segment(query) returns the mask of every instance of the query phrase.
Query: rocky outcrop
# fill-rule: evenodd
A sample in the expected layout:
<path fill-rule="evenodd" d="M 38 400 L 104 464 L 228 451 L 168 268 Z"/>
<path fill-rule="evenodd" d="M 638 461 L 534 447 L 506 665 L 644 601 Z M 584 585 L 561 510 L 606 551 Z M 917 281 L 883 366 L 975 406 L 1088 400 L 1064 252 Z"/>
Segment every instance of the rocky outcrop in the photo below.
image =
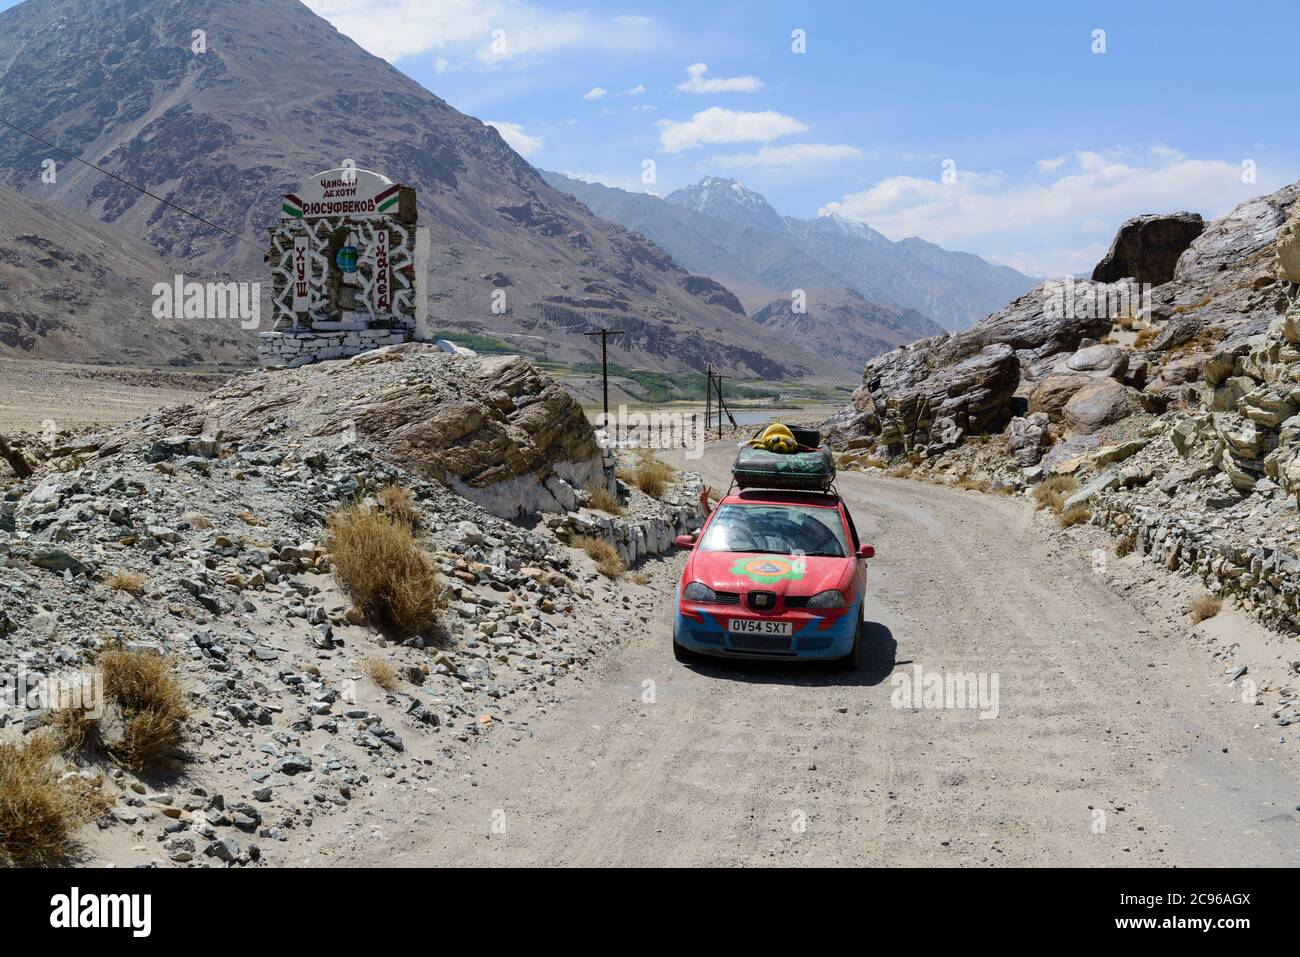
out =
<path fill-rule="evenodd" d="M 924 354 L 913 355 L 914 363 L 890 368 L 888 382 L 883 374 L 869 381 L 854 394 L 852 407 L 821 426 L 825 441 L 848 449 L 878 442 L 895 453 L 917 449 L 935 453 L 956 444 L 963 435 L 985 433 L 1004 424 L 1011 416 L 1010 403 L 1019 381 L 1019 365 L 1014 351 L 1006 344 L 994 344 L 949 366 L 933 369 L 926 367 Z"/>
<path fill-rule="evenodd" d="M 536 512 L 563 512 L 576 507 L 578 492 L 592 484 L 608 485 L 601 449 L 580 406 L 561 386 L 521 357 L 476 358 L 453 356 L 425 344 L 406 344 L 377 350 L 344 361 L 238 377 L 200 403 L 166 413 L 154 429 L 240 441 L 273 436 L 282 441 L 289 435 L 308 449 L 337 447 L 341 442 L 359 441 L 373 446 L 378 457 L 424 478 L 436 480 L 500 517 L 513 517 Z"/>
<path fill-rule="evenodd" d="M 1288 221 L 1279 231 L 1276 243 L 1276 251 L 1278 275 L 1287 282 L 1300 283 L 1300 208 L 1293 207 Z"/>
<path fill-rule="evenodd" d="M 1094 281 L 1108 283 L 1131 277 L 1140 283 L 1161 285 L 1173 279 L 1178 259 L 1204 230 L 1205 224 L 1200 214 L 1181 212 L 1168 215 L 1148 214 L 1128 220 L 1119 229 L 1106 256 L 1096 266 L 1092 275 Z"/>
<path fill-rule="evenodd" d="M 1069 308 L 1053 284 L 1046 284 L 965 332 L 934 337 L 891 351 L 866 364 L 862 386 L 854 394 L 851 405 L 821 425 L 825 440 L 840 448 L 863 448 L 880 443 L 888 454 L 922 448 L 935 455 L 951 444 L 947 441 L 933 442 L 931 426 L 943 419 L 952 419 L 952 426 L 944 422 L 946 435 L 958 437 L 998 430 L 1015 415 L 1014 395 L 1039 376 L 1050 374 L 1053 363 L 1063 355 L 1073 355 L 1082 343 L 1098 339 L 1110 329 L 1110 320 L 1091 311 Z M 1108 288 L 1081 280 L 1071 288 L 1083 296 Z"/>

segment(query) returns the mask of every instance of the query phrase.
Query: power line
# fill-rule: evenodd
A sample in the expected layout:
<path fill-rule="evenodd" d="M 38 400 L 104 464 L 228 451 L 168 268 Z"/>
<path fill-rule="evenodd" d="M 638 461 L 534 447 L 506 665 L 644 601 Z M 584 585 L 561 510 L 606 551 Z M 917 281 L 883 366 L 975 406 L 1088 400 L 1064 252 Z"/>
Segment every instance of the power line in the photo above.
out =
<path fill-rule="evenodd" d="M 41 143 L 47 147 L 56 151 L 178 211 L 232 238 L 261 252 L 265 252 L 262 248 L 184 208 L 99 166 L 73 154 L 44 139 L 1 118 L 0 124 Z"/>

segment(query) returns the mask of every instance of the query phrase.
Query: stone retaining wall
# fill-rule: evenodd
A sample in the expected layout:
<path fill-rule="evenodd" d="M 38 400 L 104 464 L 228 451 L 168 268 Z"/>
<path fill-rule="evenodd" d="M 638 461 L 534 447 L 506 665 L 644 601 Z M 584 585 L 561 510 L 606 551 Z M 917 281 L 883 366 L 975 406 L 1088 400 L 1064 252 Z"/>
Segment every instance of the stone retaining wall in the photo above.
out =
<path fill-rule="evenodd" d="M 1136 551 L 1168 569 L 1197 576 L 1211 593 L 1235 598 L 1241 606 L 1267 627 L 1293 634 L 1300 634 L 1300 558 L 1281 549 L 1255 544 L 1240 544 L 1187 523 L 1174 514 L 1143 506 L 1136 506 L 1103 496 L 1095 502 L 1093 522 L 1119 536 L 1133 534 Z"/>
<path fill-rule="evenodd" d="M 297 331 L 291 330 L 260 333 L 258 345 L 259 364 L 265 368 L 291 368 L 327 359 L 347 358 L 382 347 L 411 341 L 412 334 L 409 329 L 389 329 L 340 330 L 332 331 L 310 330 Z"/>
<path fill-rule="evenodd" d="M 665 505 L 660 515 L 649 517 L 626 518 L 577 512 L 548 517 L 547 524 L 563 537 L 569 538 L 587 536 L 601 538 L 614 546 L 629 568 L 643 559 L 670 551 L 673 547 L 676 536 L 695 532 L 703 525 L 703 519 L 696 505 Z"/>

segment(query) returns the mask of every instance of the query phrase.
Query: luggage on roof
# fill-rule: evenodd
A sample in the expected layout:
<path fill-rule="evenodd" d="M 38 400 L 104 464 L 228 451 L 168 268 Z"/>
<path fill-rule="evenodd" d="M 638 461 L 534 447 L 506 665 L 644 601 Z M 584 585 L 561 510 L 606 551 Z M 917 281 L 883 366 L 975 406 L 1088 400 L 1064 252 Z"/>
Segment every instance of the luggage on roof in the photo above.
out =
<path fill-rule="evenodd" d="M 833 457 L 827 449 L 819 446 L 820 434 L 814 430 L 796 429 L 776 425 L 760 430 L 751 444 L 741 447 L 732 469 L 736 484 L 741 488 L 764 488 L 788 490 L 823 491 L 834 481 L 836 473 Z M 775 435 L 792 435 L 793 442 L 772 441 L 763 448 L 763 439 Z"/>

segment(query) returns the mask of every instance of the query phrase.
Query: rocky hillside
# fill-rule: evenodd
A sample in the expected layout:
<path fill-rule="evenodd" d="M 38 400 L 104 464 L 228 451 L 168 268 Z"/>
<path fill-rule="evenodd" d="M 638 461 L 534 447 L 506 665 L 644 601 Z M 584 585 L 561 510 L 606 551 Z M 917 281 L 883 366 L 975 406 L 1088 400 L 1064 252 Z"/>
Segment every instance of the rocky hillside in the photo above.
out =
<path fill-rule="evenodd" d="M 569 541 L 605 540 L 626 565 L 671 547 L 673 536 L 698 527 L 698 478 L 679 472 L 657 500 L 614 479 L 614 465 L 563 393 L 517 359 L 483 362 L 401 347 L 290 373 L 244 377 L 210 399 L 50 449 L 31 437 L 23 445 L 37 472 L 21 482 L 0 470 L 0 692 L 23 682 L 24 697 L 0 694 L 0 741 L 22 744 L 48 734 L 60 735 L 70 776 L 96 791 L 107 810 L 76 835 L 84 860 L 122 866 L 245 866 L 299 859 L 314 842 L 366 827 L 401 801 L 425 799 L 445 767 L 472 767 L 470 745 L 484 736 L 528 734 L 528 718 L 631 628 L 645 626 L 652 595 L 629 578 L 601 571 Z M 156 766 L 128 771 L 95 747 L 67 740 L 42 680 L 101 669 L 107 652 L 164 657 L 180 682 L 185 712 L 178 743 Z M 325 522 L 341 509 L 358 506 L 408 525 L 443 589 L 437 619 L 408 636 L 373 620 L 340 576 Z M 591 510 L 587 492 L 556 477 L 565 460 L 587 464 L 612 483 L 623 508 L 619 517 Z M 449 487 L 496 506 L 533 495 L 546 520 L 519 524 L 503 520 Z M 400 391 L 414 410 L 444 409 L 467 424 L 405 420 L 393 397 Z M 111 747 L 116 730 L 108 713 L 97 728 Z"/>
<path fill-rule="evenodd" d="M 119 229 L 0 187 L 0 355 L 76 362 L 179 366 L 252 361 L 252 344 L 236 323 L 154 318 L 152 290 L 157 282 L 172 282 L 176 271 L 151 247 Z"/>
<path fill-rule="evenodd" d="M 598 219 L 587 208 L 553 189 L 491 127 L 460 113 L 382 60 L 371 56 L 297 0 L 180 0 L 144 4 L 130 0 L 28 0 L 0 14 L 0 102 L 33 132 L 176 202 L 260 247 L 279 212 L 279 198 L 315 172 L 351 161 L 419 189 L 421 222 L 431 229 L 433 253 L 428 281 L 432 322 L 441 327 L 523 331 L 545 336 L 552 359 L 592 358 L 593 344 L 579 334 L 595 321 L 616 322 L 631 333 L 612 346 L 620 363 L 651 368 L 701 370 L 708 361 L 741 374 L 777 377 L 803 371 L 800 358 L 701 286 L 665 252 L 639 236 Z M 61 160 L 53 189 L 38 178 L 49 149 L 12 131 L 0 131 L 0 166 L 8 186 L 122 228 L 184 269 L 249 281 L 267 279 L 258 249 L 240 244 L 84 166 Z M 493 314 L 493 293 L 505 290 L 507 314 Z M 194 30 L 206 31 L 206 53 L 192 52 Z"/>
<path fill-rule="evenodd" d="M 1300 183 L 1243 204 L 1222 219 L 1206 224 L 1189 214 L 1141 217 L 1124 224 L 1096 275 L 1130 274 L 1156 284 L 1143 305 L 1133 278 L 1041 288 L 965 333 L 928 339 L 869 362 L 852 404 L 823 426 L 827 435 L 858 462 L 904 463 L 904 473 L 1020 488 L 1050 479 L 1061 492 L 1060 509 L 1113 529 L 1132 547 L 1176 570 L 1199 577 L 1216 594 L 1231 595 L 1273 627 L 1296 631 L 1300 616 L 1300 561 L 1296 547 L 1300 497 L 1300 237 Z"/>

